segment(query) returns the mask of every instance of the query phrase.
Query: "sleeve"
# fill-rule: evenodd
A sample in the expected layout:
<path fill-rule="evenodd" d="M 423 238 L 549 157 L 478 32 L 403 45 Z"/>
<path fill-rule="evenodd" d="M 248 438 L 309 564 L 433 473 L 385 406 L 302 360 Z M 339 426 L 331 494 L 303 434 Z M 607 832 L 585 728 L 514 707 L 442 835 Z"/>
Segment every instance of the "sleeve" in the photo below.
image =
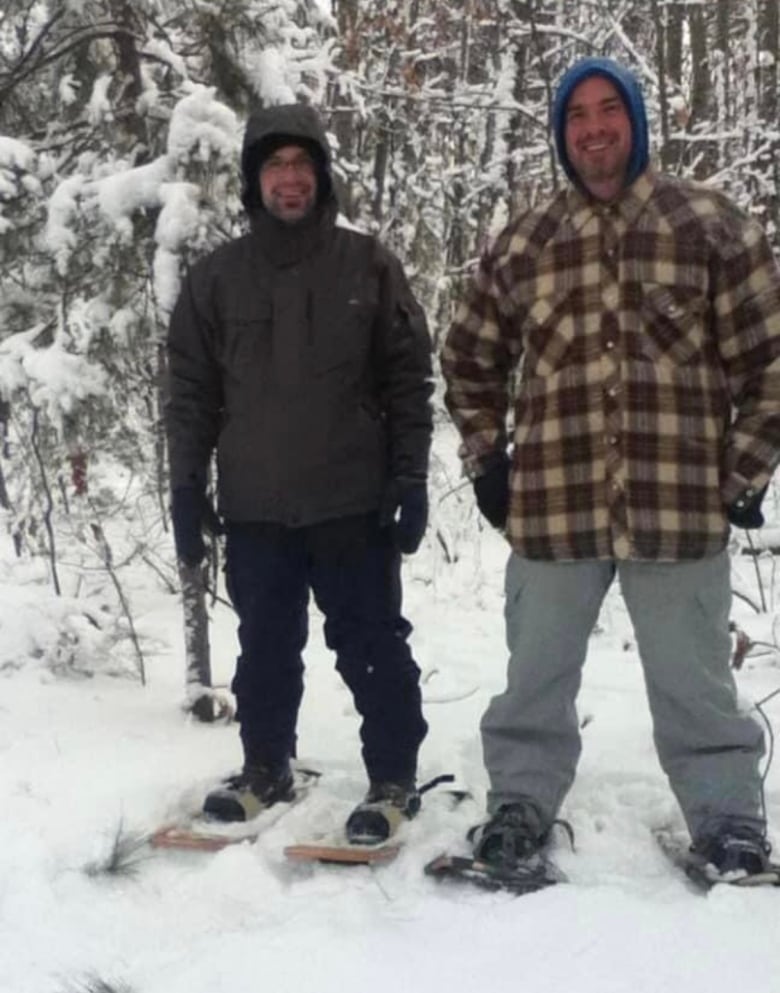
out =
<path fill-rule="evenodd" d="M 460 452 L 466 474 L 477 477 L 497 454 L 503 454 L 507 446 L 507 421 L 511 374 L 520 356 L 520 341 L 512 332 L 513 321 L 508 311 L 509 295 L 502 292 L 498 274 L 498 253 L 494 251 L 486 253 L 468 287 L 444 342 L 441 354 L 441 365 L 446 387 L 444 401 L 462 440 Z"/>
<path fill-rule="evenodd" d="M 725 437 L 722 468 L 722 494 L 724 505 L 730 505 L 741 495 L 756 492 L 767 484 L 780 458 L 780 270 L 765 235 L 756 223 L 740 216 L 735 222 L 737 231 L 719 241 L 716 252 L 713 306 L 718 345 L 733 408 L 733 416 Z"/>
<path fill-rule="evenodd" d="M 400 263 L 392 254 L 386 252 L 386 264 L 383 268 L 380 286 L 380 315 L 374 362 L 374 372 L 380 404 L 386 423 L 389 445 L 389 477 L 424 481 L 427 477 L 433 422 L 431 396 L 433 391 L 432 348 L 424 312 L 412 293 Z"/>
<path fill-rule="evenodd" d="M 204 313 L 205 306 L 197 301 L 195 286 L 200 284 L 196 273 L 188 273 L 170 320 L 167 342 L 167 384 L 164 408 L 172 489 L 184 486 L 196 486 L 205 489 L 210 459 L 217 439 L 223 403 L 220 371 L 214 352 L 214 329 Z"/>

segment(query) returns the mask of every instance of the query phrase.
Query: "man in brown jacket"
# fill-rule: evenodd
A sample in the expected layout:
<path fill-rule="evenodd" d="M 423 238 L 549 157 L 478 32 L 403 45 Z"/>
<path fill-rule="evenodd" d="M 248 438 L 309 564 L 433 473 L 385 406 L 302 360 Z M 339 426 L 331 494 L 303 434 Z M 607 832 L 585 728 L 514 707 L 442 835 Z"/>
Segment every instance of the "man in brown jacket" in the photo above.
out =
<path fill-rule="evenodd" d="M 760 502 L 778 460 L 780 444 L 780 272 L 761 230 L 720 193 L 652 171 L 648 164 L 648 135 L 643 96 L 632 74 L 607 58 L 588 58 L 574 65 L 561 79 L 552 112 L 558 156 L 572 186 L 511 222 L 484 256 L 446 340 L 442 356 L 447 404 L 462 436 L 462 456 L 484 516 L 506 534 L 512 549 L 506 576 L 507 635 L 511 653 L 506 691 L 493 699 L 480 725 L 490 784 L 487 822 L 475 834 L 475 855 L 487 861 L 508 862 L 542 850 L 573 777 L 581 748 L 575 704 L 588 640 L 605 594 L 616 574 L 633 623 L 647 686 L 658 755 L 684 815 L 695 851 L 721 871 L 762 872 L 769 856 L 758 763 L 765 749 L 760 725 L 739 706 L 730 667 L 728 525 L 761 526 Z"/>
<path fill-rule="evenodd" d="M 418 670 L 407 642 L 412 627 L 401 613 L 401 553 L 414 553 L 423 538 L 427 517 L 426 479 L 432 426 L 430 345 L 424 315 L 413 297 L 398 261 L 377 239 L 338 225 L 328 142 L 314 109 L 297 104 L 260 109 L 248 121 L 242 154 L 243 196 L 252 231 L 222 246 L 195 265 L 186 280 L 171 321 L 168 343 L 169 391 L 166 414 L 170 458 L 174 536 L 178 555 L 189 566 L 202 561 L 207 468 L 214 448 L 217 452 L 219 509 L 227 524 L 226 568 L 228 588 L 239 617 L 240 655 L 233 684 L 244 754 L 243 773 L 227 787 L 208 795 L 204 810 L 225 820 L 244 820 L 292 793 L 297 718 L 303 690 L 302 651 L 306 642 L 310 591 L 325 617 L 325 637 L 362 718 L 363 756 L 370 784 L 368 796 L 348 820 L 348 837 L 363 842 L 383 841 L 401 817 L 413 814 L 419 802 L 415 788 L 417 753 L 427 727 L 422 715 Z"/>

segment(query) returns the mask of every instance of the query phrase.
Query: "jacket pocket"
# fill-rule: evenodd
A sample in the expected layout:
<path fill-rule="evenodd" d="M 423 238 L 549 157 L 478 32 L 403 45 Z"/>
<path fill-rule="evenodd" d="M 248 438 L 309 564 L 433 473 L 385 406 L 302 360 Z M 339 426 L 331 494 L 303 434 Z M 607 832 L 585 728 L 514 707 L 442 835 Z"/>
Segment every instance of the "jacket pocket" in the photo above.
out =
<path fill-rule="evenodd" d="M 312 371 L 317 377 L 351 368 L 361 370 L 368 359 L 373 335 L 373 328 L 377 313 L 376 302 L 354 295 L 346 298 L 328 314 L 327 319 L 314 325 L 312 335 Z"/>
<path fill-rule="evenodd" d="M 523 336 L 525 353 L 524 364 L 526 376 L 548 377 L 574 361 L 573 349 L 575 336 L 575 322 L 571 307 L 571 298 L 569 293 L 564 295 L 538 297 L 527 312 L 524 324 Z"/>
<path fill-rule="evenodd" d="M 706 301 L 701 292 L 694 288 L 663 284 L 645 284 L 642 289 L 640 348 L 647 356 L 655 361 L 664 361 L 679 365 L 695 362 L 702 358 L 706 348 Z"/>
<path fill-rule="evenodd" d="M 272 309 L 270 301 L 251 310 L 241 310 L 226 315 L 223 326 L 223 345 L 221 358 L 223 366 L 227 375 L 239 381 L 244 381 L 257 378 L 258 373 L 270 355 L 272 332 Z"/>

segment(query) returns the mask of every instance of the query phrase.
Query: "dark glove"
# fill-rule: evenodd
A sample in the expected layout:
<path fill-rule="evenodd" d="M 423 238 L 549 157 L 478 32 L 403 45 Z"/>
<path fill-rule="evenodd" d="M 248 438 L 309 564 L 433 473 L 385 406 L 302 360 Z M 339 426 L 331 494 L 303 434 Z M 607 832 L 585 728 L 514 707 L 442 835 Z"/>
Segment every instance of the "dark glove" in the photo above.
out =
<path fill-rule="evenodd" d="M 419 548 L 425 532 L 428 518 L 428 506 L 427 487 L 424 481 L 396 478 L 389 481 L 380 509 L 380 526 L 385 527 L 393 525 L 396 544 L 403 554 L 413 554 Z"/>
<path fill-rule="evenodd" d="M 768 485 L 757 491 L 747 488 L 727 509 L 727 517 L 730 523 L 736 527 L 747 529 L 757 529 L 764 525 L 764 518 L 760 508 L 766 494 Z"/>
<path fill-rule="evenodd" d="M 198 487 L 178 487 L 172 493 L 171 514 L 176 552 L 179 559 L 187 566 L 194 567 L 200 564 L 204 559 L 206 552 L 203 536 L 204 529 L 213 534 L 222 534 L 223 527 L 212 505 L 203 492 Z"/>
<path fill-rule="evenodd" d="M 478 507 L 480 511 L 493 527 L 503 530 L 507 522 L 509 507 L 509 485 L 510 463 L 509 456 L 502 452 L 492 461 L 484 473 L 473 480 L 473 486 Z"/>

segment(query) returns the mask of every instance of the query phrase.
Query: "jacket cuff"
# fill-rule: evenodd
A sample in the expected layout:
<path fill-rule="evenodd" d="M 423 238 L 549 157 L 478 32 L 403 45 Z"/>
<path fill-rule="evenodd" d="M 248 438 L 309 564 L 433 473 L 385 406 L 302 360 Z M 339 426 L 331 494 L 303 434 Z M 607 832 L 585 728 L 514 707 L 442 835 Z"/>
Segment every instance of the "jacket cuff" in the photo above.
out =
<path fill-rule="evenodd" d="M 509 458 L 508 453 L 504 450 L 492 450 L 490 453 L 486 453 L 479 457 L 465 457 L 463 460 L 463 470 L 466 477 L 472 481 L 485 475 L 497 466 L 506 462 Z"/>
<path fill-rule="evenodd" d="M 726 480 L 722 487 L 721 494 L 722 503 L 726 507 L 731 507 L 739 500 L 743 500 L 746 504 L 766 486 L 768 479 L 752 481 L 736 473 L 732 473 Z"/>

